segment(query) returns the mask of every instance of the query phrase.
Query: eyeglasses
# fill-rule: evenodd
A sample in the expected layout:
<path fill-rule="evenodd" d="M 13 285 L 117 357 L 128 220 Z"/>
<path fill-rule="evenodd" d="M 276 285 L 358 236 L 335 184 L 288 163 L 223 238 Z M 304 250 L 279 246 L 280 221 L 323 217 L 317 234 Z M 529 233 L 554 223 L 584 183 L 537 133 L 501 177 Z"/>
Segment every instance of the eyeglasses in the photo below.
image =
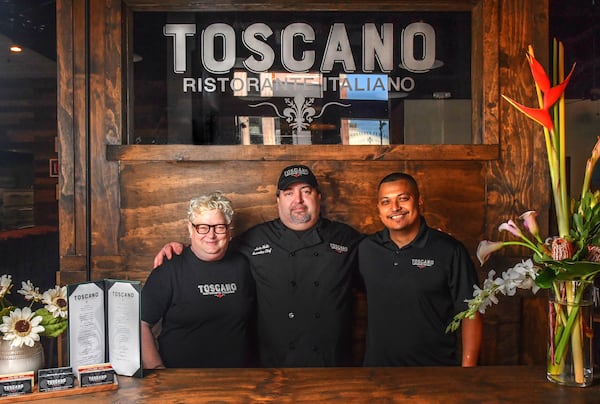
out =
<path fill-rule="evenodd" d="M 192 225 L 195 229 L 198 234 L 204 235 L 209 233 L 211 229 L 214 229 L 215 234 L 225 234 L 228 230 L 230 225 L 226 224 L 217 224 L 213 225 L 203 224 L 193 224 L 192 222 Z"/>

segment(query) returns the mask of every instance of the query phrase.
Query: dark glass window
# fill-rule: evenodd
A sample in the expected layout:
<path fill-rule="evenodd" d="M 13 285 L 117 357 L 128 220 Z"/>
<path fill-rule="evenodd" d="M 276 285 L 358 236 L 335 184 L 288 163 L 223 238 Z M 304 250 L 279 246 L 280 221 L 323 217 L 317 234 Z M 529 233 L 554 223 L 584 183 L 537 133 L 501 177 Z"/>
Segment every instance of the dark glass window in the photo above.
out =
<path fill-rule="evenodd" d="M 133 19 L 134 49 L 133 127 L 129 128 L 128 143 L 222 145 L 255 144 L 399 144 L 471 143 L 471 14 L 467 12 L 372 13 L 366 12 L 214 12 L 180 13 L 136 12 Z"/>

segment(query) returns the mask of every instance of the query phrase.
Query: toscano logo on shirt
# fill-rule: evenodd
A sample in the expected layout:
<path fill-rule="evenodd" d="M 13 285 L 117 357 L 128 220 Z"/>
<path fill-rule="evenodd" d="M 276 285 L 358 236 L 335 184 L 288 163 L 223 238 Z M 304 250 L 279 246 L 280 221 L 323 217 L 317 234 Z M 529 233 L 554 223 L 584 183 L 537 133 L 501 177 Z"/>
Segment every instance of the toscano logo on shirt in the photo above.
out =
<path fill-rule="evenodd" d="M 432 259 L 425 259 L 413 258 L 411 264 L 412 262 L 412 265 L 417 267 L 420 269 L 422 269 L 426 267 L 430 267 L 434 265 L 435 261 Z"/>
<path fill-rule="evenodd" d="M 221 299 L 224 295 L 236 293 L 237 289 L 236 283 L 225 283 L 223 284 L 204 284 L 198 285 L 198 289 L 202 295 L 207 296 L 215 296 Z"/>

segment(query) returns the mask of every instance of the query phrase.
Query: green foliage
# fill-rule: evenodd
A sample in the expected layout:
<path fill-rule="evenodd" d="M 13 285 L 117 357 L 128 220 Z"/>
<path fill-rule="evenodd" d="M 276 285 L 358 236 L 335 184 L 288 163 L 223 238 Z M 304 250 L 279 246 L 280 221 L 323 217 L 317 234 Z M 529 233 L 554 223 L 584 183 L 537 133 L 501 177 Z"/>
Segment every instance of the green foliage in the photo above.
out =
<path fill-rule="evenodd" d="M 575 261 L 586 256 L 588 245 L 600 245 L 600 190 L 593 193 L 588 191 L 582 196 L 581 200 L 576 202 L 572 219 L 572 225 L 570 235 L 576 249 L 573 259 Z"/>
<path fill-rule="evenodd" d="M 4 307 L 0 312 L 0 322 L 2 318 L 4 316 L 9 316 L 10 312 L 14 307 L 12 306 L 6 306 L 8 307 Z"/>
<path fill-rule="evenodd" d="M 40 335 L 50 337 L 58 337 L 61 333 L 65 331 L 68 325 L 67 318 L 55 317 L 45 308 L 41 308 L 35 311 L 35 316 L 41 316 L 42 318 L 40 325 L 44 326 L 45 330 L 44 332 L 40 333 Z"/>
<path fill-rule="evenodd" d="M 541 288 L 550 288 L 554 280 L 574 280 L 578 279 L 587 280 L 592 280 L 600 271 L 600 262 L 578 261 L 567 260 L 557 261 L 547 259 L 545 260 L 536 260 L 538 263 L 543 264 L 542 270 L 538 274 L 534 282 Z"/>

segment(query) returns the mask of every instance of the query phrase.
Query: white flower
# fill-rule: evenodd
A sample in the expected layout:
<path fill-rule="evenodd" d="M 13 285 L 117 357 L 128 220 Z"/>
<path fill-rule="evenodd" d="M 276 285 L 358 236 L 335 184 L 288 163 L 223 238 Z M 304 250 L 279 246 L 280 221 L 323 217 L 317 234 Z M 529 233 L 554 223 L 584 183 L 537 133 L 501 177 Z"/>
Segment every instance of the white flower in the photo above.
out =
<path fill-rule="evenodd" d="M 9 292 L 12 282 L 11 275 L 2 275 L 0 278 L 0 298 L 4 298 Z"/>
<path fill-rule="evenodd" d="M 38 334 L 44 331 L 44 327 L 39 325 L 42 320 L 41 316 L 33 316 L 35 315 L 30 308 L 26 307 L 22 309 L 17 308 L 10 312 L 10 316 L 3 316 L 3 323 L 0 327 L 0 331 L 4 334 L 4 340 L 12 340 L 11 345 L 13 347 L 20 347 L 24 344 L 31 347 L 40 339 Z"/>
<path fill-rule="evenodd" d="M 45 308 L 52 314 L 54 318 L 59 317 L 66 318 L 68 313 L 67 307 L 66 290 L 66 286 L 61 287 L 56 285 L 54 289 L 50 289 L 44 292 L 42 297 L 42 301 L 45 305 Z"/>
<path fill-rule="evenodd" d="M 488 276 L 484 281 L 483 288 L 485 290 L 492 288 L 495 283 L 494 282 L 494 277 L 496 273 L 493 269 L 489 271 Z"/>
<path fill-rule="evenodd" d="M 467 300 L 470 309 L 484 313 L 486 308 L 494 304 L 498 303 L 497 298 L 492 294 L 488 293 L 488 290 L 484 289 L 480 289 L 477 285 L 472 285 L 474 286 L 474 290 L 473 295 L 475 299 Z"/>
<path fill-rule="evenodd" d="M 27 282 L 22 282 L 22 289 L 18 290 L 18 293 L 23 295 L 26 300 L 32 300 L 36 302 L 41 300 L 42 299 L 42 295 L 39 291 L 39 287 L 34 287 L 34 286 L 29 279 Z"/>
<path fill-rule="evenodd" d="M 537 278 L 539 268 L 533 265 L 532 259 L 529 259 L 517 264 L 512 269 L 515 273 L 519 274 L 521 282 L 518 288 L 525 289 L 531 289 L 534 294 L 539 290 L 539 286 L 535 282 L 536 276 Z"/>
<path fill-rule="evenodd" d="M 499 293 L 509 296 L 515 295 L 517 289 L 531 289 L 534 294 L 540 289 L 535 283 L 538 268 L 534 266 L 533 261 L 529 259 L 518 264 L 504 272 L 499 277 L 495 277 L 496 273 L 494 270 L 490 270 L 487 277 L 483 283 L 483 289 L 474 284 L 473 299 L 465 300 L 468 304 L 469 308 L 464 316 L 468 317 L 472 315 L 477 311 L 484 315 L 486 309 L 494 304 L 498 304 L 499 300 L 496 296 Z"/>
<path fill-rule="evenodd" d="M 513 272 L 509 271 L 502 272 L 502 278 L 495 281 L 502 287 L 500 291 L 504 294 L 510 296 L 514 296 L 516 292 L 517 286 L 517 282 L 513 276 Z"/>

